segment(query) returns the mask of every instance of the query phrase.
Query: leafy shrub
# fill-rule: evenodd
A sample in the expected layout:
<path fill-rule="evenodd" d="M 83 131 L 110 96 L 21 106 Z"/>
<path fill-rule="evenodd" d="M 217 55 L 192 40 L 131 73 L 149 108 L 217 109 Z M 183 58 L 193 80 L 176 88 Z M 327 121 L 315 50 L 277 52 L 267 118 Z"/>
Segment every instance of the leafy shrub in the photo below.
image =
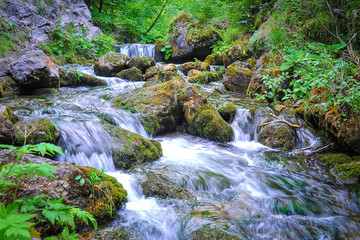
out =
<path fill-rule="evenodd" d="M 337 58 L 335 53 L 345 47 L 345 44 L 335 44 L 330 46 L 320 43 L 312 43 L 301 49 L 291 48 L 287 49 L 289 53 L 283 57 L 286 62 L 281 65 L 282 74 L 277 77 L 272 77 L 268 75 L 263 76 L 264 82 L 268 89 L 264 95 L 257 98 L 262 99 L 266 97 L 275 99 L 279 92 L 283 92 L 285 95 L 282 100 L 289 99 L 298 100 L 305 99 L 309 99 L 312 89 L 319 88 L 327 90 L 318 98 L 326 97 L 325 107 L 321 109 L 327 110 L 330 106 L 339 105 L 346 103 L 356 111 L 360 111 L 360 83 L 353 76 L 358 74 L 356 66 L 341 58 Z M 280 84 L 284 82 L 285 78 L 290 80 L 290 88 L 286 89 L 279 88 Z"/>
<path fill-rule="evenodd" d="M 56 178 L 52 173 L 55 168 L 47 163 L 37 164 L 31 163 L 19 164 L 18 162 L 23 158 L 25 154 L 32 153 L 40 153 L 42 156 L 59 154 L 63 155 L 61 148 L 52 144 L 45 143 L 41 143 L 36 145 L 27 145 L 20 147 L 16 147 L 9 145 L 0 145 L 1 149 L 5 148 L 13 150 L 18 150 L 14 163 L 2 165 L 0 168 L 0 197 L 4 196 L 9 187 L 15 186 L 14 198 L 13 202 L 8 204 L 0 203 L 0 239 L 7 239 L 11 240 L 20 239 L 30 239 L 32 234 L 30 227 L 35 226 L 34 218 L 40 214 L 40 221 L 48 221 L 53 225 L 57 223 L 65 228 L 61 235 L 61 239 L 76 239 L 77 235 L 75 232 L 70 233 L 69 227 L 75 230 L 75 217 L 83 221 L 87 224 L 92 223 L 95 229 L 97 227 L 97 223 L 94 217 L 88 212 L 72 206 L 68 206 L 61 203 L 64 198 L 56 199 L 50 199 L 45 195 L 37 196 L 30 198 L 16 198 L 17 189 L 19 184 L 19 179 L 29 177 L 34 178 L 35 175 Z M 57 237 L 47 239 L 58 239 Z"/>

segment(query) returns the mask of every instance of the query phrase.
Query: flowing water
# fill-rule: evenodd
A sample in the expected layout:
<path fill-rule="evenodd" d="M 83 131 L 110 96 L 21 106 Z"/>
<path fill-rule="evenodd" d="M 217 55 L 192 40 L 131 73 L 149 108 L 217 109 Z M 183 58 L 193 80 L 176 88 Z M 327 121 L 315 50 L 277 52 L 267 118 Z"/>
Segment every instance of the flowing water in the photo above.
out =
<path fill-rule="evenodd" d="M 115 46 L 116 52 L 124 54 L 132 58 L 138 55 L 143 56 L 150 56 L 154 58 L 155 59 L 156 58 L 155 53 L 155 44 L 120 44 L 122 45 L 117 45 Z"/>
<path fill-rule="evenodd" d="M 58 95 L 43 97 L 27 97 L 5 100 L 4 104 L 14 109 L 16 113 L 26 120 L 45 118 L 51 120 L 60 129 L 61 135 L 60 145 L 64 149 L 66 157 L 57 160 L 73 162 L 79 165 L 92 166 L 99 169 L 103 168 L 107 173 L 117 178 L 128 192 L 128 204 L 117 213 L 121 216 L 112 223 L 112 227 L 125 227 L 142 234 L 143 239 L 169 240 L 189 239 L 192 232 L 206 224 L 222 227 L 225 231 L 245 239 L 360 239 L 360 211 L 351 192 L 339 186 L 328 183 L 326 176 L 314 171 L 312 163 L 306 162 L 307 168 L 293 168 L 280 161 L 280 152 L 266 147 L 257 142 L 258 132 L 257 126 L 266 117 L 264 113 L 273 111 L 267 107 L 255 107 L 250 104 L 239 104 L 236 118 L 232 124 L 235 134 L 234 140 L 227 144 L 221 144 L 182 133 L 174 133 L 154 138 L 162 143 L 163 157 L 148 165 L 140 167 L 168 176 L 170 180 L 187 189 L 193 194 L 196 200 L 188 201 L 161 199 L 143 196 L 141 186 L 142 174 L 136 172 L 127 172 L 116 170 L 111 157 L 112 142 L 107 133 L 102 129 L 100 120 L 95 113 L 100 112 L 111 115 L 115 124 L 149 138 L 136 115 L 112 107 L 108 100 L 120 93 L 132 91 L 143 84 L 130 82 L 116 78 L 104 78 L 109 84 L 105 87 L 89 88 L 85 87 L 71 88 L 61 88 Z M 319 142 L 307 128 L 301 127 L 298 131 L 297 148 L 311 148 Z M 76 67 L 76 69 L 93 75 L 91 67 Z"/>

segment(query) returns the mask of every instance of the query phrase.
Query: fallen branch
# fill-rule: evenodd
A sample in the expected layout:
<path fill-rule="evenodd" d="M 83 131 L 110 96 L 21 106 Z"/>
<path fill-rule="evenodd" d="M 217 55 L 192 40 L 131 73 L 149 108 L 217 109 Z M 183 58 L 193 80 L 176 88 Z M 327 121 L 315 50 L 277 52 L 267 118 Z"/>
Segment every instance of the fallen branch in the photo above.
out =
<path fill-rule="evenodd" d="M 268 125 L 274 123 L 283 123 L 287 124 L 291 127 L 295 128 L 299 128 L 301 126 L 293 124 L 285 120 L 280 119 L 278 120 L 266 123 L 261 124 L 259 125 L 260 127 Z"/>
<path fill-rule="evenodd" d="M 329 148 L 333 147 L 334 145 L 334 143 L 331 143 L 323 147 L 311 152 L 310 154 L 313 154 L 325 151 L 326 150 Z"/>

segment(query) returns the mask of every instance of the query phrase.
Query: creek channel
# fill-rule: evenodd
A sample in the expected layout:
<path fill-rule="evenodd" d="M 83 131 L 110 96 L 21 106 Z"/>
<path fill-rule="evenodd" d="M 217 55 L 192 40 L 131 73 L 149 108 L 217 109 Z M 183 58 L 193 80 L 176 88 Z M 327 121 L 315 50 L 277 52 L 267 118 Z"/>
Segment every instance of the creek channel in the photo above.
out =
<path fill-rule="evenodd" d="M 191 239 L 191 233 L 206 224 L 220 227 L 225 231 L 244 239 L 360 239 L 360 210 L 351 191 L 331 183 L 326 176 L 314 170 L 313 163 L 309 162 L 288 164 L 280 160 L 283 153 L 267 147 L 257 142 L 258 131 L 257 127 L 266 117 L 266 112 L 272 111 L 269 107 L 243 101 L 237 102 L 237 114 L 231 126 L 235 133 L 234 140 L 225 145 L 179 132 L 153 137 L 146 133 L 137 115 L 114 108 L 109 100 L 121 93 L 129 92 L 142 86 L 144 82 L 132 82 L 117 78 L 101 77 L 109 84 L 105 87 L 95 87 L 60 88 L 58 94 L 44 97 L 20 97 L 4 100 L 5 104 L 10 107 L 25 120 L 46 118 L 52 121 L 59 129 L 61 133 L 60 145 L 64 150 L 66 157 L 58 157 L 57 160 L 70 162 L 99 169 L 103 168 L 107 174 L 115 176 L 128 192 L 128 201 L 125 207 L 118 212 L 119 217 L 110 224 L 112 228 L 128 228 L 141 234 L 141 238 L 161 240 Z M 115 120 L 117 125 L 148 138 L 160 141 L 163 149 L 163 156 L 150 164 L 138 167 L 157 173 L 161 173 L 180 186 L 190 191 L 196 200 L 188 201 L 145 197 L 142 192 L 141 183 L 145 178 L 136 171 L 125 172 L 115 169 L 111 154 L 112 145 L 111 138 L 101 127 L 101 121 L 94 113 L 99 110 L 112 116 Z M 320 142 L 312 133 L 303 126 L 297 131 L 297 151 L 317 146 Z M 93 75 L 92 66 L 66 66 L 73 69 Z"/>

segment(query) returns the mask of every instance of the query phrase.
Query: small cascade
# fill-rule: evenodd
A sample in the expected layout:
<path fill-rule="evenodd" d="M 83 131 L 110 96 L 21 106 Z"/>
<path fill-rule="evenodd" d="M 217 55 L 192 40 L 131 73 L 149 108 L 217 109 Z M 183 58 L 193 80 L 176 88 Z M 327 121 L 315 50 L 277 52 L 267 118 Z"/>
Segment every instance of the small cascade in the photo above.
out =
<path fill-rule="evenodd" d="M 128 195 L 127 196 L 128 201 L 124 210 L 122 210 L 120 214 L 124 218 L 125 222 L 120 225 L 134 230 L 140 233 L 145 239 L 152 240 L 157 240 L 178 239 L 177 233 L 179 232 L 181 225 L 178 220 L 177 215 L 173 208 L 169 206 L 167 207 L 160 206 L 155 198 L 146 198 L 142 193 L 141 187 L 137 181 L 131 175 L 117 171 L 118 172 L 108 172 L 106 173 L 114 177 L 122 184 Z"/>
<path fill-rule="evenodd" d="M 132 58 L 138 55 L 141 56 L 149 56 L 155 58 L 155 44 L 120 44 L 122 45 L 117 45 L 115 46 L 116 52 L 121 53 Z"/>
<path fill-rule="evenodd" d="M 90 166 L 99 169 L 103 169 L 106 171 L 115 171 L 115 166 L 112 159 L 111 148 L 112 144 L 110 135 L 103 129 L 99 122 L 70 122 L 64 121 L 57 124 L 58 128 L 61 129 L 61 138 L 59 144 L 62 148 L 66 157 L 58 156 L 59 161 L 73 162 L 78 165 L 85 166 Z"/>
<path fill-rule="evenodd" d="M 188 82 L 189 77 L 186 75 L 184 73 L 181 68 L 181 64 L 175 64 L 177 73 L 187 82 Z"/>
<path fill-rule="evenodd" d="M 257 109 L 253 112 L 249 109 L 238 108 L 236 114 L 235 119 L 231 125 L 233 129 L 235 137 L 234 138 L 234 142 L 241 141 L 257 141 L 258 137 L 258 126 L 264 119 L 264 111 L 259 110 Z"/>

